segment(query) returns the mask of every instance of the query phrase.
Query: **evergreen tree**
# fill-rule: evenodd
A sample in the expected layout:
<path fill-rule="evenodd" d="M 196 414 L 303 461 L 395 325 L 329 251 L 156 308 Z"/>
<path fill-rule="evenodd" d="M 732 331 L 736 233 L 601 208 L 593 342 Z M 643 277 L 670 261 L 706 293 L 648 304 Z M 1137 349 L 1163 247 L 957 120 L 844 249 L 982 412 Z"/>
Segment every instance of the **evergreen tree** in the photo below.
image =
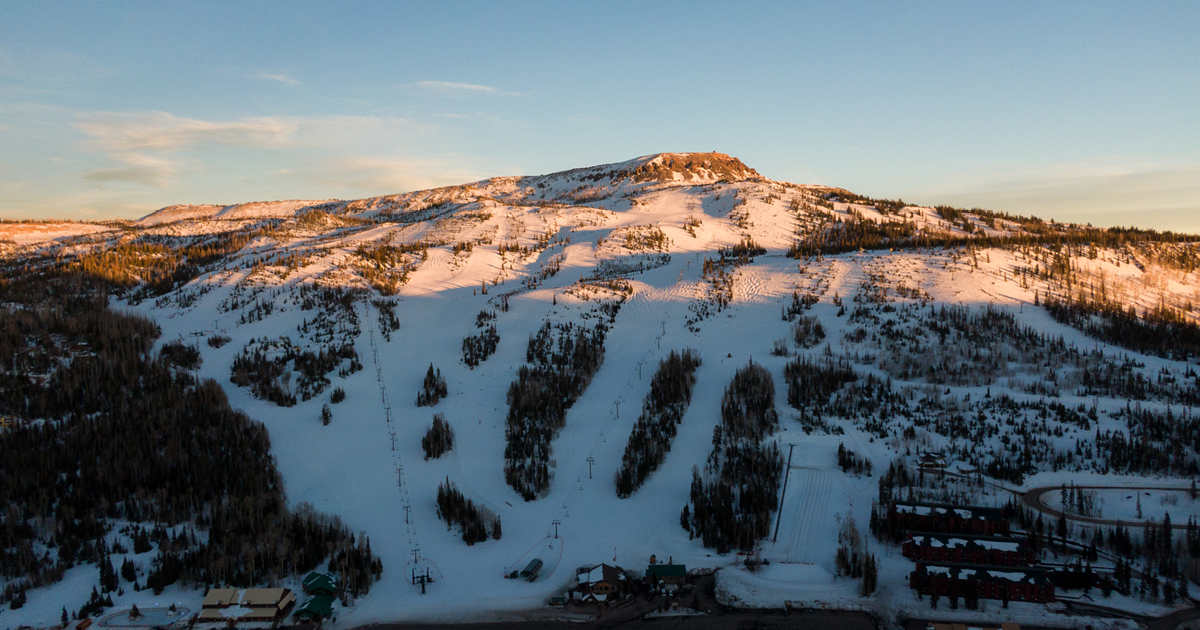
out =
<path fill-rule="evenodd" d="M 440 373 L 440 369 L 436 370 L 431 362 L 423 382 L 422 390 L 418 393 L 417 402 L 417 406 L 434 406 L 443 398 L 447 395 L 447 388 L 445 380 Z"/>

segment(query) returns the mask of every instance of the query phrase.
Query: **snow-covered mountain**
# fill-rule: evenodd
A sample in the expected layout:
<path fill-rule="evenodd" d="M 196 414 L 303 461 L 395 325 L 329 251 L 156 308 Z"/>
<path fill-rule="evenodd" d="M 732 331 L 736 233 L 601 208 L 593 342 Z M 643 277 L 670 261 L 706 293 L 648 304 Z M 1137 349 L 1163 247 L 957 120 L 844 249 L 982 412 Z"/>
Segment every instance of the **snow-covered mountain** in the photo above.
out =
<path fill-rule="evenodd" d="M 1140 476 L 1185 477 L 1196 473 L 1199 447 L 1188 433 L 1200 408 L 1197 242 L 1177 235 L 1086 228 L 988 212 L 869 199 L 838 188 L 771 181 L 733 157 L 716 153 L 668 153 L 539 176 L 497 177 L 463 185 L 364 199 L 166 207 L 132 223 L 65 225 L 38 238 L 20 237 L 21 224 L 0 224 L 0 250 L 7 261 L 37 266 L 63 260 L 125 288 L 120 305 L 153 317 L 165 330 L 161 342 L 184 338 L 203 354 L 199 372 L 222 383 L 232 402 L 268 428 L 290 503 L 308 502 L 366 533 L 384 564 L 383 580 L 340 615 L 343 626 L 382 620 L 459 618 L 537 607 L 571 583 L 577 567 L 607 562 L 641 572 L 652 554 L 697 568 L 722 568 L 722 592 L 744 604 L 864 605 L 892 614 L 926 608 L 905 585 L 911 563 L 872 538 L 870 548 L 883 558 L 878 593 L 862 600 L 855 580 L 835 576 L 839 529 L 851 514 L 865 533 L 881 478 L 895 461 L 915 468 L 922 452 L 939 451 L 968 481 L 945 480 L 911 489 L 917 496 L 1001 505 L 1009 495 L 969 480 L 983 477 L 1015 489 L 1078 481 L 1135 483 Z M 756 550 L 771 566 L 750 574 L 735 549 L 708 548 L 695 517 L 694 479 L 719 481 L 722 457 L 713 448 L 727 386 L 752 362 L 769 374 L 779 423 L 759 441 L 790 459 L 787 488 Z M 672 438 L 652 426 L 632 451 L 661 462 L 627 498 L 619 498 L 615 478 L 662 359 L 687 349 L 701 360 Z M 536 405 L 565 408 L 560 428 L 525 425 L 514 397 L 526 366 L 563 371 L 555 352 L 579 379 Z M 500 519 L 503 536 L 469 545 L 438 516 L 437 491 L 445 481 Z M 0 625 L 58 620 L 58 601 L 84 598 L 92 582 L 69 575 L 61 584 L 29 593 L 30 610 L 0 614 Z M 454 431 L 453 449 L 427 460 L 421 442 L 437 413 Z M 416 405 L 431 366 L 447 391 L 433 407 Z M 601 357 L 581 358 L 579 331 L 600 331 Z M 536 557 L 545 563 L 535 583 L 504 577 Z M 547 478 L 532 485 L 514 483 L 514 468 L 536 471 L 541 452 Z M 1187 498 L 1169 508 L 1176 523 L 1200 512 Z M 409 582 L 414 568 L 437 578 L 426 595 Z M 839 445 L 870 465 L 872 474 L 838 461 Z M 1013 604 L 1017 615 L 1045 615 L 1038 606 Z M 197 604 L 194 590 L 171 596 Z"/>

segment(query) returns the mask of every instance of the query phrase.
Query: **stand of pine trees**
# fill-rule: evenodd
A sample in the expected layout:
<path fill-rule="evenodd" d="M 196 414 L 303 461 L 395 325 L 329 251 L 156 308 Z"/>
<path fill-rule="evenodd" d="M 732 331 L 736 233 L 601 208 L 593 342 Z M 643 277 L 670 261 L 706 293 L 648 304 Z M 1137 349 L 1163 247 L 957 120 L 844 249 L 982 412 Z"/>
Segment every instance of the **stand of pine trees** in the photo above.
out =
<path fill-rule="evenodd" d="M 603 362 L 605 337 L 609 326 L 603 321 L 590 328 L 567 324 L 544 323 L 536 335 L 530 337 L 527 352 L 527 365 L 521 367 L 507 394 L 509 409 L 506 420 L 505 479 L 526 501 L 530 501 L 549 488 L 550 480 L 550 442 L 565 423 L 566 412 L 583 392 Z"/>
<path fill-rule="evenodd" d="M 499 517 L 486 507 L 477 505 L 463 495 L 448 478 L 437 489 L 437 504 L 438 516 L 451 527 L 459 527 L 465 544 L 470 545 L 488 540 L 489 535 L 496 540 L 501 539 L 502 531 Z"/>
<path fill-rule="evenodd" d="M 946 231 L 938 227 L 920 226 L 909 220 L 878 222 L 851 210 L 850 217 L 845 219 L 823 211 L 810 213 L 812 217 L 820 220 L 822 224 L 818 230 L 806 233 L 792 245 L 787 254 L 790 258 L 807 258 L 865 250 L 896 249 L 1012 248 L 1045 247 L 1052 250 L 1065 247 L 1100 247 L 1119 248 L 1127 246 L 1143 247 L 1148 244 L 1178 244 L 1189 247 L 1174 256 L 1176 264 L 1184 263 L 1193 267 L 1200 256 L 1193 245 L 1199 240 L 1195 235 L 1133 228 L 1097 228 L 1049 223 L 1033 217 L 1024 217 L 975 209 L 971 211 L 985 224 L 995 224 L 999 218 L 1009 222 L 1012 233 L 993 236 L 971 228 L 960 234 Z M 968 222 L 959 209 L 953 216 L 961 223 Z"/>
<path fill-rule="evenodd" d="M 845 447 L 844 443 L 839 443 L 837 454 L 838 463 L 843 472 L 852 473 L 858 476 L 866 475 L 871 476 L 873 469 L 873 465 L 870 460 L 864 457 L 858 453 Z"/>
<path fill-rule="evenodd" d="M 769 534 L 771 512 L 778 508 L 778 494 L 783 468 L 783 459 L 777 443 L 764 444 L 763 440 L 771 435 L 778 426 L 778 418 L 774 406 L 774 386 L 770 373 L 760 365 L 751 363 L 736 373 L 722 400 L 722 422 L 714 429 L 713 446 L 702 477 L 699 468 L 694 468 L 690 499 L 691 510 L 685 507 L 680 523 L 686 523 L 690 536 L 699 536 L 705 546 L 724 554 L 735 548 L 742 551 L 751 551 L 757 542 Z"/>
<path fill-rule="evenodd" d="M 782 317 L 783 321 L 791 322 L 806 311 L 811 309 L 813 305 L 819 302 L 819 295 L 807 291 L 802 298 L 797 291 L 793 291 L 792 298 L 789 306 L 783 307 L 782 312 Z"/>
<path fill-rule="evenodd" d="M 442 412 L 434 415 L 432 424 L 420 441 L 426 461 L 439 458 L 454 447 L 454 431 L 446 421 Z"/>
<path fill-rule="evenodd" d="M 462 355 L 464 363 L 472 369 L 477 366 L 495 352 L 500 339 L 495 326 L 496 312 L 483 310 L 477 316 L 476 327 L 480 329 L 479 334 L 467 336 L 462 343 Z"/>
<path fill-rule="evenodd" d="M 295 406 L 298 393 L 304 402 L 320 394 L 332 383 L 326 375 L 340 367 L 342 376 L 357 372 L 363 368 L 352 342 L 324 347 L 315 352 L 293 345 L 287 336 L 276 340 L 251 340 L 232 363 L 230 381 L 239 386 L 248 387 L 255 397 L 286 407 Z M 292 371 L 297 374 L 295 393 L 290 386 Z M 348 360 L 348 367 L 341 367 Z"/>
<path fill-rule="evenodd" d="M 373 556 L 362 556 L 349 530 L 336 519 L 308 509 L 288 510 L 265 427 L 230 407 L 221 386 L 179 367 L 179 359 L 151 352 L 159 328 L 147 318 L 110 310 L 103 284 L 74 275 L 44 274 L 36 282 L 0 281 L 0 349 L 20 349 L 0 371 L 0 414 L 13 416 L 12 426 L 0 433 L 0 505 L 8 506 L 0 515 L 0 577 L 36 586 L 58 580 L 66 568 L 96 561 L 106 571 L 111 565 L 104 539 L 115 521 L 179 525 L 207 531 L 207 540 L 191 535 L 160 544 L 147 584 L 165 586 L 181 579 L 199 583 L 244 586 L 267 583 L 315 568 L 335 553 L 354 558 L 369 573 L 356 579 L 363 592 L 382 568 Z"/>
<path fill-rule="evenodd" d="M 418 394 L 416 403 L 418 407 L 425 406 L 435 406 L 441 399 L 447 395 L 447 386 L 445 380 L 440 373 L 440 369 L 436 370 L 431 362 L 423 382 L 422 389 Z"/>
<path fill-rule="evenodd" d="M 825 339 L 826 334 L 818 318 L 814 316 L 800 316 L 793 326 L 793 339 L 798 347 L 807 349 L 815 346 Z"/>
<path fill-rule="evenodd" d="M 831 358 L 818 360 L 802 355 L 787 364 L 784 371 L 784 376 L 788 386 L 788 404 L 799 410 L 812 410 L 826 404 L 834 394 L 845 384 L 854 382 L 859 378 L 846 359 L 836 361 Z"/>
<path fill-rule="evenodd" d="M 859 592 L 860 596 L 867 597 L 876 590 L 878 579 L 878 558 L 866 550 L 865 542 L 857 528 L 855 520 L 848 512 L 844 520 L 839 518 L 838 549 L 834 557 L 838 575 L 861 580 Z"/>
<path fill-rule="evenodd" d="M 396 302 L 391 299 L 377 299 L 371 301 L 371 304 L 377 308 L 380 331 L 385 341 L 390 341 L 392 333 L 396 331 L 401 327 L 396 312 Z"/>
<path fill-rule="evenodd" d="M 1178 361 L 1190 361 L 1200 356 L 1200 326 L 1186 319 L 1169 309 L 1149 310 L 1140 318 L 1133 307 L 1123 308 L 1118 304 L 1101 300 L 1090 300 L 1082 296 L 1069 296 L 1062 300 L 1048 295 L 1042 305 L 1056 321 L 1069 325 L 1105 342 L 1140 352 Z"/>
<path fill-rule="evenodd" d="M 658 369 L 652 378 L 650 391 L 644 403 L 642 412 L 635 424 L 622 458 L 621 468 L 614 474 L 618 497 L 626 498 L 636 491 L 664 460 L 690 401 L 691 394 L 695 381 L 695 370 L 702 363 L 699 355 L 695 350 L 686 349 L 679 353 L 671 351 L 667 358 L 661 360 Z"/>

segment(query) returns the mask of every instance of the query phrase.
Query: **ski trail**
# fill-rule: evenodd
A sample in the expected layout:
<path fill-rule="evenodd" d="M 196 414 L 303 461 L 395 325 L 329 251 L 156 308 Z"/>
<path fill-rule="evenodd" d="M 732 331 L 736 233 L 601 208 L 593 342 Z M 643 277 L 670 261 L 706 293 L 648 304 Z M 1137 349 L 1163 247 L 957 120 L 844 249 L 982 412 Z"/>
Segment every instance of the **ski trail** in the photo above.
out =
<path fill-rule="evenodd" d="M 823 548 L 828 546 L 824 530 L 828 529 L 830 495 L 834 475 L 831 470 L 806 468 L 794 470 L 792 479 L 788 485 L 795 484 L 796 491 L 790 491 L 786 501 L 791 503 L 790 517 L 787 521 L 789 529 L 784 554 L 785 561 L 815 563 L 822 554 Z"/>
<path fill-rule="evenodd" d="M 373 361 L 375 365 L 386 426 L 389 434 L 392 452 L 393 464 L 397 474 L 397 480 L 401 506 L 405 513 L 405 526 L 407 541 L 412 553 L 412 558 L 409 563 L 415 575 L 417 570 L 431 564 L 421 556 L 414 512 L 409 488 L 410 484 L 406 482 L 403 460 L 396 446 L 397 439 L 396 420 L 393 416 L 381 365 L 378 355 L 378 346 L 375 340 L 375 326 L 370 307 L 364 307 Z M 437 571 L 440 579 L 440 570 Z"/>

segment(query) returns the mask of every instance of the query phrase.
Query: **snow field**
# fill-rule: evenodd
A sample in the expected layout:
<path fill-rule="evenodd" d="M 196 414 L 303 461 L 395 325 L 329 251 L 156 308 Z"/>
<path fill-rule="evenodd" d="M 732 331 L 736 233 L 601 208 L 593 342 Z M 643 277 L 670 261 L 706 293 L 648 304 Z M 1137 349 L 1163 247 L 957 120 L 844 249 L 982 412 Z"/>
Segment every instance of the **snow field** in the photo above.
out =
<path fill-rule="evenodd" d="M 1023 322 L 1087 349 L 1100 345 L 1032 306 L 1034 293 L 1011 279 L 1017 257 L 999 249 L 981 253 L 978 270 L 944 252 L 870 252 L 794 261 L 780 255 L 795 239 L 796 219 L 787 209 L 799 189 L 752 182 L 712 184 L 717 178 L 674 188 L 628 186 L 615 192 L 645 192 L 631 197 L 615 195 L 572 207 L 530 205 L 580 187 L 593 169 L 536 178 L 498 178 L 461 187 L 368 200 L 364 217 L 407 199 L 431 206 L 442 196 L 460 197 L 494 216 L 458 229 L 435 218 L 410 224 L 374 226 L 276 242 L 261 237 L 254 247 L 327 247 L 300 276 L 328 279 L 360 242 L 445 237 L 451 243 L 489 237 L 493 243 L 455 257 L 447 246 L 433 248 L 396 297 L 400 329 L 386 342 L 378 332 L 376 307 L 360 304 L 356 348 L 365 369 L 344 379 L 329 375 L 348 394 L 325 427 L 318 418 L 328 393 L 288 409 L 271 405 L 228 383 L 230 363 L 250 338 L 289 336 L 298 341 L 296 326 L 313 315 L 288 304 L 258 323 L 237 326 L 239 312 L 219 313 L 216 307 L 249 272 L 217 273 L 194 281 L 215 287 L 190 308 L 136 306 L 163 325 L 162 343 L 201 331 L 221 331 L 233 340 L 219 350 L 200 343 L 205 362 L 199 372 L 223 384 L 232 404 L 266 426 L 292 507 L 303 502 L 340 517 L 354 531 L 368 534 L 385 573 L 368 594 L 340 613 L 338 626 L 401 620 L 439 621 L 492 618 L 534 609 L 568 585 L 577 566 L 608 562 L 641 573 L 651 553 L 696 567 L 720 567 L 719 588 L 745 606 L 782 606 L 786 601 L 851 608 L 867 605 L 889 615 L 909 610 L 927 615 L 928 603 L 915 601 L 905 579 L 913 564 L 866 534 L 878 477 L 898 453 L 842 420 L 830 419 L 845 435 L 805 435 L 787 404 L 783 368 L 792 357 L 770 356 L 772 341 L 791 338 L 791 325 L 779 317 L 793 290 L 824 284 L 821 300 L 807 314 L 819 317 L 827 339 L 805 353 L 820 357 L 827 345 L 836 356 L 848 347 L 841 338 L 852 327 L 832 302 L 836 293 L 852 311 L 854 294 L 872 272 L 926 291 L 937 302 L 982 306 L 993 303 L 1021 314 Z M 506 392 L 525 359 L 526 342 L 545 320 L 593 324 L 581 317 L 598 304 L 565 292 L 603 259 L 631 254 L 608 240 L 614 229 L 654 224 L 670 239 L 670 264 L 629 277 L 633 289 L 608 335 L 604 365 L 567 415 L 566 426 L 553 441 L 554 479 L 547 496 L 526 504 L 503 480 Z M 726 384 L 751 358 L 773 374 L 781 426 L 775 437 L 783 450 L 795 446 L 777 543 L 764 543 L 761 554 L 772 563 L 754 575 L 739 567 L 736 554 L 719 556 L 687 537 L 678 518 L 688 499 L 693 466 L 704 466 Z M 617 499 L 612 479 L 660 358 L 693 347 L 703 357 L 688 412 L 662 466 L 628 500 Z M 734 270 L 733 304 L 697 323 L 698 334 L 684 327 L 708 282 L 701 277 L 702 260 L 750 235 L 770 253 Z M 468 546 L 436 516 L 435 488 L 448 478 L 470 499 L 500 515 L 504 537 Z M 838 515 L 853 514 L 871 552 L 880 555 L 880 590 L 868 601 L 857 598 L 857 582 L 833 577 Z M 56 622 L 61 604 L 78 609 L 96 580 L 95 566 L 73 568 L 62 583 L 30 592 L 26 610 L 0 612 L 0 626 Z M 501 339 L 496 353 L 472 371 L 459 360 L 462 338 L 474 333 L 477 312 L 497 309 L 500 294 L 517 289 L 495 322 Z M 424 461 L 419 439 L 439 411 L 456 431 L 455 448 L 439 460 Z M 434 408 L 416 408 L 415 394 L 431 361 L 448 383 L 449 395 Z M 839 442 L 873 461 L 874 477 L 847 477 L 835 464 Z M 573 239 L 527 257 L 497 252 L 497 244 L 516 241 L 525 247 L 545 232 Z M 561 271 L 531 291 L 521 285 L 558 254 L 566 254 Z M 534 583 L 502 577 L 536 557 L 546 564 Z M 1134 265 L 1100 261 L 1097 268 L 1133 283 L 1143 278 Z M 411 568 L 426 569 L 437 579 L 424 596 L 408 582 Z M 1043 622 L 1051 615 L 1042 608 L 1013 603 L 1013 618 Z M 1085 476 L 1043 472 L 1026 481 L 1027 488 Z M 246 204 L 247 217 L 299 209 Z M 1148 373 L 1175 362 L 1135 354 Z M 198 592 L 175 590 L 163 594 L 198 607 Z M 205 223 L 163 225 L 160 229 L 201 232 Z M 1163 283 L 1171 291 L 1191 290 L 1187 276 Z M 982 396 L 985 388 L 955 388 L 949 397 Z M 916 209 L 918 222 L 943 223 L 930 209 Z M 1143 496 L 1145 514 L 1161 518 L 1162 507 Z M 681 227 L 689 215 L 702 220 L 693 237 Z M 154 602 L 130 593 L 117 604 Z M 1102 413 L 1100 423 L 1105 430 L 1122 425 Z M 1105 509 L 1117 514 L 1119 500 L 1105 500 Z M 1063 395 L 1067 406 L 1091 401 Z M 858 367 L 858 372 L 883 374 L 872 365 Z M 1134 354 L 1103 346 L 1109 356 Z M 834 214 L 845 215 L 848 205 L 837 202 Z M 744 229 L 730 215 L 747 216 Z"/>

